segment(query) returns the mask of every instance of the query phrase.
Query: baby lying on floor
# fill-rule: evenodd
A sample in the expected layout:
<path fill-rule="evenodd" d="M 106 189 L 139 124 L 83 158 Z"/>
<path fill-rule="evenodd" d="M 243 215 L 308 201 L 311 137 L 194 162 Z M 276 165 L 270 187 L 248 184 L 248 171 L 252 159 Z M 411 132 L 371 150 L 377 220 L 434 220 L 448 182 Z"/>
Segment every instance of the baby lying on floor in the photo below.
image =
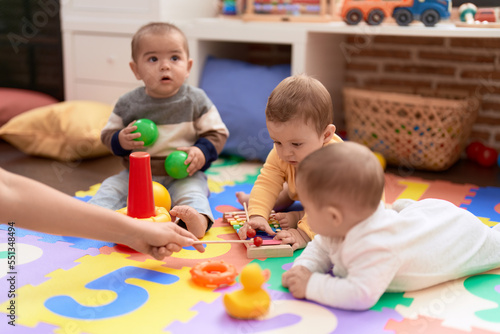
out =
<path fill-rule="evenodd" d="M 365 310 L 373 306 L 385 291 L 399 292 L 421 289 L 450 280 L 486 271 L 500 266 L 500 232 L 485 225 L 471 213 L 444 200 L 428 199 L 417 201 L 405 199 L 396 201 L 389 210 L 380 201 L 384 187 L 384 173 L 375 155 L 366 147 L 350 142 L 325 146 L 304 159 L 299 166 L 296 181 L 298 194 L 309 218 L 310 227 L 317 234 L 294 263 L 292 268 L 283 274 L 282 283 L 297 298 L 304 298 L 334 307 L 353 310 Z"/>

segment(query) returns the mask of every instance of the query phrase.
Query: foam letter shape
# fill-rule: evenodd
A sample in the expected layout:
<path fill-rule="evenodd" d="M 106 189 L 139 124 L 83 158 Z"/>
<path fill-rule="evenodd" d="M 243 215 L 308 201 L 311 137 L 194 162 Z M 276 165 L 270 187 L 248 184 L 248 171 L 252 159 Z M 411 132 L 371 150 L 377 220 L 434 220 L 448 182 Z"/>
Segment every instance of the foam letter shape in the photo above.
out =
<path fill-rule="evenodd" d="M 62 316 L 79 319 L 101 319 L 119 316 L 131 312 L 140 307 L 147 301 L 149 296 L 147 291 L 141 287 L 135 286 L 125 282 L 128 279 L 135 278 L 164 285 L 171 284 L 179 280 L 177 276 L 142 268 L 131 266 L 127 266 L 116 270 L 89 283 L 85 287 L 89 289 L 98 290 L 109 290 L 114 291 L 117 295 L 116 299 L 109 304 L 97 306 L 88 306 L 82 305 L 70 297 L 65 295 L 52 297 L 46 300 L 45 307 L 51 311 Z"/>
<path fill-rule="evenodd" d="M 494 288 L 500 284 L 500 275 L 488 274 L 481 274 L 483 275 L 478 275 L 467 278 L 464 282 L 464 287 L 471 293 L 479 297 L 493 302 L 497 304 L 496 308 L 482 310 L 475 312 L 476 316 L 483 320 L 496 323 L 500 323 L 500 317 L 498 316 L 500 313 L 500 295 L 499 291 Z"/>

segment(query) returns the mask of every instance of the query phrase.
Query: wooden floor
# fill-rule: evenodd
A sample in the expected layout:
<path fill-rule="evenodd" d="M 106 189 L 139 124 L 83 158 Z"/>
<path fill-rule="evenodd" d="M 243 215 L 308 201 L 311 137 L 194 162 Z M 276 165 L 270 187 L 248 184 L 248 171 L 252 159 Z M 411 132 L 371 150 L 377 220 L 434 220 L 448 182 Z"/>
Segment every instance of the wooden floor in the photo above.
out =
<path fill-rule="evenodd" d="M 110 155 L 100 158 L 71 162 L 64 162 L 27 155 L 21 152 L 5 141 L 0 140 L 0 167 L 8 171 L 34 179 L 59 190 L 69 195 L 74 196 L 76 191 L 84 190 L 88 190 L 90 186 L 101 182 L 106 178 L 117 173 L 123 169 L 120 158 Z"/>
<path fill-rule="evenodd" d="M 441 172 L 423 171 L 413 170 L 406 167 L 389 166 L 386 171 L 387 172 L 401 176 L 410 177 L 410 176 L 434 180 L 446 180 L 454 183 L 471 184 L 482 187 L 493 186 L 500 187 L 500 169 L 497 165 L 490 167 L 483 167 L 472 161 L 465 159 L 461 159 L 454 165 L 447 170 Z"/>

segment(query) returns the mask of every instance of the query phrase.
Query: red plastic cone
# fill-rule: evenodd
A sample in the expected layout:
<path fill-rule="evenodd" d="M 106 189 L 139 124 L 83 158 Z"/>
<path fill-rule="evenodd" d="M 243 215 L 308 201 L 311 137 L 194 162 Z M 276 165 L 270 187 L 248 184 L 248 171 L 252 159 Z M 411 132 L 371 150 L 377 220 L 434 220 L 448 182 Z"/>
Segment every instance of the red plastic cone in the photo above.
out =
<path fill-rule="evenodd" d="M 129 157 L 129 185 L 128 196 L 127 215 L 134 218 L 149 218 L 155 216 L 155 209 L 150 160 L 150 155 L 145 152 L 133 152 Z"/>

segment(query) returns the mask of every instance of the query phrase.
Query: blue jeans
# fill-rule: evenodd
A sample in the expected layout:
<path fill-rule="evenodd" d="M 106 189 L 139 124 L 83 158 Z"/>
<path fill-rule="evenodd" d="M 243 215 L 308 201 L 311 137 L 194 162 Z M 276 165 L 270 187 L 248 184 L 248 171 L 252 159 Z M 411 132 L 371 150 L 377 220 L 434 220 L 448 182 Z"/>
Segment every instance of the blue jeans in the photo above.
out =
<path fill-rule="evenodd" d="M 204 172 L 198 171 L 193 176 L 178 180 L 168 176 L 152 176 L 152 180 L 165 186 L 169 192 L 172 202 L 172 207 L 179 205 L 186 205 L 192 207 L 198 212 L 208 217 L 211 222 L 208 226 L 211 226 L 214 220 L 209 203 L 208 198 L 210 194 L 208 187 L 207 178 Z M 127 206 L 129 171 L 124 169 L 123 171 L 104 180 L 97 192 L 92 198 L 89 203 L 113 210 L 117 210 Z"/>

